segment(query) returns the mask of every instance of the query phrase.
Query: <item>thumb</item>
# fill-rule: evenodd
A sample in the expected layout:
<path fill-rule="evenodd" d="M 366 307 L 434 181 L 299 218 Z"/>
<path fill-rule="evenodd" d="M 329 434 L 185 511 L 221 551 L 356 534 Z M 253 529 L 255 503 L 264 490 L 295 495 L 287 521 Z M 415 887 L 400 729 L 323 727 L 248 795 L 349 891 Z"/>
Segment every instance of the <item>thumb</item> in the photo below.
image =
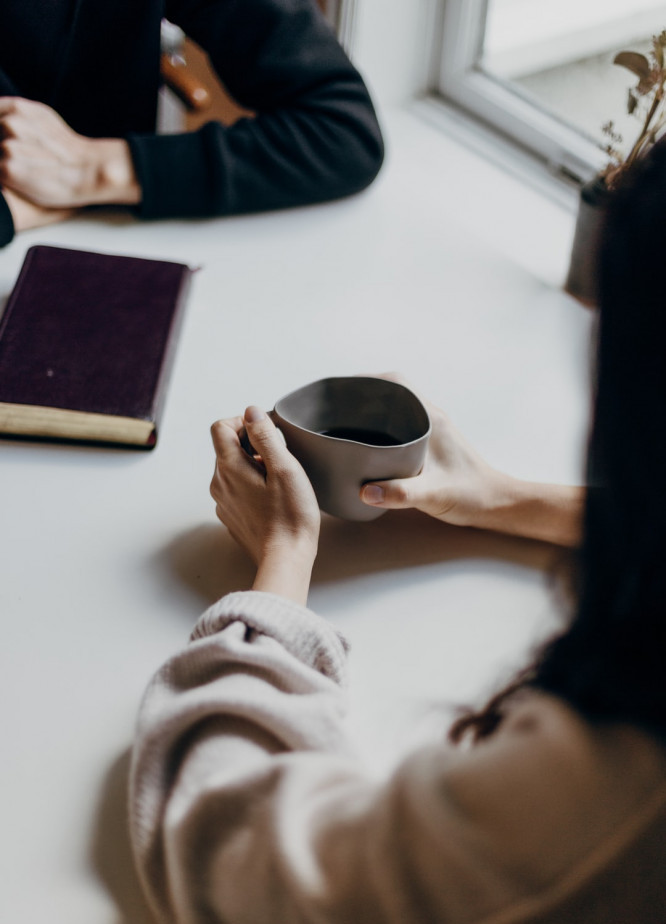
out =
<path fill-rule="evenodd" d="M 275 467 L 287 452 L 283 439 L 268 414 L 260 408 L 255 406 L 250 406 L 245 411 L 243 420 L 249 441 L 252 447 L 261 458 L 267 471 Z"/>
<path fill-rule="evenodd" d="M 368 483 L 362 486 L 360 493 L 361 500 L 367 505 L 391 509 L 407 508 L 414 506 L 413 491 L 413 478 L 407 479 L 397 479 L 386 481 Z"/>

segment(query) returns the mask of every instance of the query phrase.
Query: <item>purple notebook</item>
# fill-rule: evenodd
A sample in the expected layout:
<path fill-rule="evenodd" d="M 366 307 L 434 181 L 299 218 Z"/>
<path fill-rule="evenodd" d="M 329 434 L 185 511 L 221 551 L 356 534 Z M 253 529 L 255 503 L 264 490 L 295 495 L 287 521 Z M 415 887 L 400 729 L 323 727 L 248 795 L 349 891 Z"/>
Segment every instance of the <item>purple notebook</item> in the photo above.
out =
<path fill-rule="evenodd" d="M 166 388 L 191 275 L 190 267 L 179 263 L 66 249 L 40 245 L 30 248 L 0 321 L 0 435 L 100 442 L 147 448 L 155 446 Z"/>

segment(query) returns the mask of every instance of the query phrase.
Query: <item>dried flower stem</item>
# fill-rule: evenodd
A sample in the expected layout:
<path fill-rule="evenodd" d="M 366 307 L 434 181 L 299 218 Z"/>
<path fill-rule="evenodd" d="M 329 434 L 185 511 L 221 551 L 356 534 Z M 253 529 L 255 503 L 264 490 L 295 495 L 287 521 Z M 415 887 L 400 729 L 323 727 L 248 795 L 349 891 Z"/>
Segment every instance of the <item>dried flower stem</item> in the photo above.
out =
<path fill-rule="evenodd" d="M 610 140 L 605 149 L 611 161 L 600 175 L 609 189 L 616 187 L 621 181 L 623 176 L 642 155 L 658 140 L 666 125 L 666 116 L 659 111 L 664 100 L 666 79 L 666 70 L 664 66 L 664 51 L 666 47 L 666 29 L 659 35 L 653 37 L 650 58 L 636 52 L 624 51 L 617 54 L 613 62 L 626 68 L 639 78 L 638 85 L 629 91 L 628 112 L 636 115 L 639 98 L 643 97 L 646 101 L 652 96 L 645 115 L 639 135 L 627 156 L 623 158 L 617 146 L 621 140 L 615 131 L 612 121 L 603 126 L 604 133 Z"/>

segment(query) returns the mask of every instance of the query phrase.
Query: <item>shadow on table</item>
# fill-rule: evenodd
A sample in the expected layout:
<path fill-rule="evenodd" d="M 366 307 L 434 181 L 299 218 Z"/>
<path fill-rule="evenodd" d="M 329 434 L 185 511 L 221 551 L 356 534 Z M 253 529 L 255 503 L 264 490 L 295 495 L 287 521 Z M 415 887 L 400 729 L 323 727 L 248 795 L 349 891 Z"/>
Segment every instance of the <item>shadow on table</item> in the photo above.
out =
<path fill-rule="evenodd" d="M 157 924 L 144 898 L 133 862 L 129 836 L 128 819 L 128 789 L 130 753 L 128 749 L 121 754 L 111 766 L 102 785 L 97 816 L 93 828 L 91 849 L 92 863 L 95 871 L 118 909 L 118 924 Z"/>
<path fill-rule="evenodd" d="M 415 511 L 390 511 L 378 519 L 367 523 L 356 523 L 323 516 L 319 551 L 313 574 L 313 586 L 342 581 L 370 574 L 470 559 L 504 562 L 551 572 L 563 557 L 563 551 L 548 544 L 478 530 L 449 526 Z M 254 565 L 220 524 L 211 523 L 196 527 L 176 537 L 160 554 L 161 564 L 205 604 L 210 604 L 228 592 L 250 588 L 254 574 Z"/>

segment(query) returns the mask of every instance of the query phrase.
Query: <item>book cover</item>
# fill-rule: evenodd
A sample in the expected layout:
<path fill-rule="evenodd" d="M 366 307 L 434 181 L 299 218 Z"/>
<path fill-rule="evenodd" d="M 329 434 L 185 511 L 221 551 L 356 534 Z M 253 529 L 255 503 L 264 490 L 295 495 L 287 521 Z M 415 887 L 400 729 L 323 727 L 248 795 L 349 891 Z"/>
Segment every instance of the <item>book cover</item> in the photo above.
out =
<path fill-rule="evenodd" d="M 106 443 L 148 448 L 154 447 L 191 274 L 189 266 L 173 262 L 37 245 L 29 249 L 0 321 L 0 435 Z"/>

